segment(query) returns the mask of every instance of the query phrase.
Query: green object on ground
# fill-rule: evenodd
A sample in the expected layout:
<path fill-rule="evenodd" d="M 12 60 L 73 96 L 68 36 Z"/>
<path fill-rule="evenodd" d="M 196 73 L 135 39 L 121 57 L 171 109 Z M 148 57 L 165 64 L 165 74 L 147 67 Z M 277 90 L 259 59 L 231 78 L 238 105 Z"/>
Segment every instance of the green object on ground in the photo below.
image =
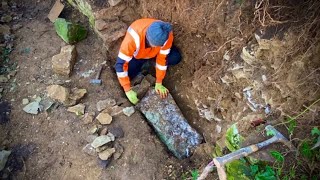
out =
<path fill-rule="evenodd" d="M 58 18 L 54 23 L 55 29 L 57 33 L 65 42 L 69 44 L 73 44 L 82 40 L 86 38 L 87 34 L 87 30 L 82 26 L 78 24 L 76 24 L 69 22 L 62 18 Z"/>
<path fill-rule="evenodd" d="M 139 99 L 137 97 L 137 93 L 135 91 L 131 90 L 127 92 L 126 91 L 126 95 L 130 102 L 135 105 L 136 104 L 138 103 Z"/>

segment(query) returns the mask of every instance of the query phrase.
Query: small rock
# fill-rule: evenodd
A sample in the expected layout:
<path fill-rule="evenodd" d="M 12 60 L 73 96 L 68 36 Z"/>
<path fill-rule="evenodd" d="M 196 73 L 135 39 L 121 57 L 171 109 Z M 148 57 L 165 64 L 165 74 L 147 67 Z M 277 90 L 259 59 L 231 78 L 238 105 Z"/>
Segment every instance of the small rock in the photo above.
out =
<path fill-rule="evenodd" d="M 101 168 L 105 168 L 110 164 L 110 160 L 102 160 L 98 158 L 98 164 Z"/>
<path fill-rule="evenodd" d="M 50 109 L 54 104 L 54 103 L 50 98 L 46 98 L 40 102 L 40 104 L 43 110 L 45 111 L 49 111 Z"/>
<path fill-rule="evenodd" d="M 8 78 L 3 75 L 0 75 L 0 83 L 4 83 L 8 82 Z"/>
<path fill-rule="evenodd" d="M 0 153 L 0 171 L 2 171 L 5 166 L 9 156 L 11 153 L 11 151 L 1 150 Z"/>
<path fill-rule="evenodd" d="M 1 21 L 7 23 L 11 21 L 12 21 L 12 16 L 8 15 L 5 15 L 1 17 Z"/>
<path fill-rule="evenodd" d="M 61 50 L 60 54 L 58 54 L 52 57 L 52 67 L 53 71 L 57 74 L 66 76 L 70 76 L 71 73 L 76 60 L 77 53 L 76 49 L 74 45 L 67 45 L 69 46 L 62 47 Z"/>
<path fill-rule="evenodd" d="M 102 124 L 105 125 L 106 124 L 110 124 L 112 121 L 112 115 L 111 117 L 108 113 L 102 112 L 95 118 Z"/>
<path fill-rule="evenodd" d="M 114 146 L 114 147 L 116 150 L 116 151 L 113 156 L 113 157 L 115 160 L 119 159 L 124 151 L 124 149 L 122 145 L 120 143 L 116 142 Z"/>
<path fill-rule="evenodd" d="M 107 149 L 103 151 L 98 154 L 100 159 L 103 160 L 107 160 L 111 157 L 114 152 L 115 154 L 115 148 L 109 148 L 111 149 Z"/>
<path fill-rule="evenodd" d="M 90 113 L 85 113 L 84 116 L 83 120 L 84 124 L 87 124 L 92 123 L 94 118 L 95 114 L 94 112 L 88 112 Z"/>
<path fill-rule="evenodd" d="M 116 105 L 116 101 L 114 99 L 108 98 L 108 99 L 100 101 L 97 103 L 97 110 L 100 111 L 101 111 L 109 107 L 115 106 Z"/>
<path fill-rule="evenodd" d="M 95 21 L 95 28 L 100 31 L 103 30 L 108 27 L 108 25 L 104 20 L 100 19 L 99 19 Z"/>
<path fill-rule="evenodd" d="M 132 105 L 131 107 L 127 107 L 123 109 L 123 112 L 126 116 L 130 117 L 135 111 L 134 107 Z"/>
<path fill-rule="evenodd" d="M 89 143 L 91 143 L 99 136 L 92 134 L 86 137 L 86 141 Z"/>
<path fill-rule="evenodd" d="M 124 137 L 124 133 L 123 129 L 119 126 L 117 127 L 110 127 L 108 131 L 113 134 L 116 138 L 120 138 Z"/>
<path fill-rule="evenodd" d="M 47 87 L 48 96 L 52 99 L 56 100 L 64 104 L 68 103 L 68 99 L 70 92 L 70 90 L 69 89 L 59 85 L 52 85 Z"/>
<path fill-rule="evenodd" d="M 75 100 L 77 102 L 84 97 L 87 92 L 87 91 L 88 90 L 84 89 L 73 88 L 71 91 L 69 98 L 70 99 Z"/>
<path fill-rule="evenodd" d="M 83 104 L 79 104 L 68 108 L 67 110 L 68 112 L 72 112 L 76 114 L 78 116 L 84 115 L 85 109 L 85 105 Z"/>
<path fill-rule="evenodd" d="M 35 114 L 35 115 L 39 113 L 40 107 L 40 106 L 39 102 L 35 101 L 36 102 L 32 102 L 27 105 L 23 108 L 24 111 L 30 114 Z"/>
<path fill-rule="evenodd" d="M 84 152 L 89 155 L 94 156 L 98 155 L 97 154 L 96 150 L 94 150 L 96 149 L 92 147 L 91 144 L 87 144 L 82 150 Z"/>
<path fill-rule="evenodd" d="M 107 113 L 111 115 L 112 117 L 115 116 L 119 115 L 123 113 L 123 107 L 117 106 L 118 105 L 111 107 L 110 107 L 102 111 L 103 113 Z"/>
<path fill-rule="evenodd" d="M 99 153 L 107 149 L 108 147 L 105 145 L 98 147 L 95 149 L 97 153 Z"/>
<path fill-rule="evenodd" d="M 89 134 L 95 134 L 98 130 L 99 129 L 97 125 L 95 125 L 91 127 L 88 131 Z"/>
<path fill-rule="evenodd" d="M 12 30 L 15 31 L 16 31 L 23 27 L 23 25 L 21 24 L 15 24 L 12 26 Z"/>
<path fill-rule="evenodd" d="M 109 128 L 105 127 L 100 131 L 99 135 L 101 136 L 102 135 L 106 135 L 108 131 L 108 129 Z"/>
<path fill-rule="evenodd" d="M 22 104 L 25 105 L 29 103 L 29 100 L 26 98 L 25 97 L 22 101 Z"/>
<path fill-rule="evenodd" d="M 218 134 L 220 134 L 222 129 L 223 128 L 219 125 L 216 125 L 216 129 L 215 129 Z"/>
<path fill-rule="evenodd" d="M 98 137 L 93 141 L 91 145 L 92 145 L 92 147 L 96 148 L 108 143 L 109 142 L 114 141 L 115 139 L 114 135 L 110 133 L 106 134 L 108 135 L 103 135 Z"/>
<path fill-rule="evenodd" d="M 115 6 L 121 2 L 121 0 L 108 0 L 108 1 L 110 5 L 111 6 Z"/>

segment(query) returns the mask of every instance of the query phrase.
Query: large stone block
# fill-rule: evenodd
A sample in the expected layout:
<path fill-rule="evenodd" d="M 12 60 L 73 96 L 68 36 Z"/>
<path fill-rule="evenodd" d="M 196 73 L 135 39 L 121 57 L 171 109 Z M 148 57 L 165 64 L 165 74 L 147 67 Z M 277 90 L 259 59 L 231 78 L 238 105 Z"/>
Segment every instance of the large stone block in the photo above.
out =
<path fill-rule="evenodd" d="M 66 76 L 70 76 L 71 73 L 76 60 L 77 53 L 76 49 L 74 45 L 67 45 L 69 46 L 62 47 L 61 50 L 60 54 L 58 54 L 52 57 L 52 67 L 53 71 L 57 74 Z"/>
<path fill-rule="evenodd" d="M 138 103 L 137 108 L 142 112 L 156 132 L 158 136 L 161 140 L 176 157 L 180 159 L 184 158 L 189 157 L 197 146 L 201 143 L 202 139 L 201 135 L 187 123 L 187 122 L 171 95 L 169 94 L 167 98 L 163 99 L 157 94 L 152 87 L 147 93 L 143 99 Z"/>

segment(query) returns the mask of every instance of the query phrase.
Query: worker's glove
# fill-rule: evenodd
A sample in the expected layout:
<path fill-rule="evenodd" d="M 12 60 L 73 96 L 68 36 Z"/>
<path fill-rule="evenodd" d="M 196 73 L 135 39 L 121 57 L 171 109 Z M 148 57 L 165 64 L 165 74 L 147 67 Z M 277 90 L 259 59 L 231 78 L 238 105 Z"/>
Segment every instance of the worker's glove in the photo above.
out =
<path fill-rule="evenodd" d="M 125 93 L 130 102 L 135 105 L 136 104 L 137 104 L 139 100 L 137 96 L 137 93 L 135 91 L 131 90 L 130 90 L 126 92 Z"/>
<path fill-rule="evenodd" d="M 160 83 L 156 83 L 155 88 L 155 90 L 157 93 L 158 94 L 162 97 L 160 98 L 166 98 L 169 92 L 169 90 Z"/>

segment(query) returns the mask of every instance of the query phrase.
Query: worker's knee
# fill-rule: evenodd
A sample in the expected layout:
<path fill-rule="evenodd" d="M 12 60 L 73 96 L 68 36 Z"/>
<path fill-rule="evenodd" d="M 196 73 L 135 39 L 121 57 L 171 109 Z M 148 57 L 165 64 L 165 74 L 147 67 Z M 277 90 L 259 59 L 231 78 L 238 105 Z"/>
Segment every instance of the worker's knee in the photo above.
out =
<path fill-rule="evenodd" d="M 178 64 L 182 59 L 181 53 L 180 52 L 178 48 L 174 46 L 172 46 L 172 47 L 169 54 L 168 53 L 167 60 L 167 65 L 171 66 L 174 65 Z"/>

